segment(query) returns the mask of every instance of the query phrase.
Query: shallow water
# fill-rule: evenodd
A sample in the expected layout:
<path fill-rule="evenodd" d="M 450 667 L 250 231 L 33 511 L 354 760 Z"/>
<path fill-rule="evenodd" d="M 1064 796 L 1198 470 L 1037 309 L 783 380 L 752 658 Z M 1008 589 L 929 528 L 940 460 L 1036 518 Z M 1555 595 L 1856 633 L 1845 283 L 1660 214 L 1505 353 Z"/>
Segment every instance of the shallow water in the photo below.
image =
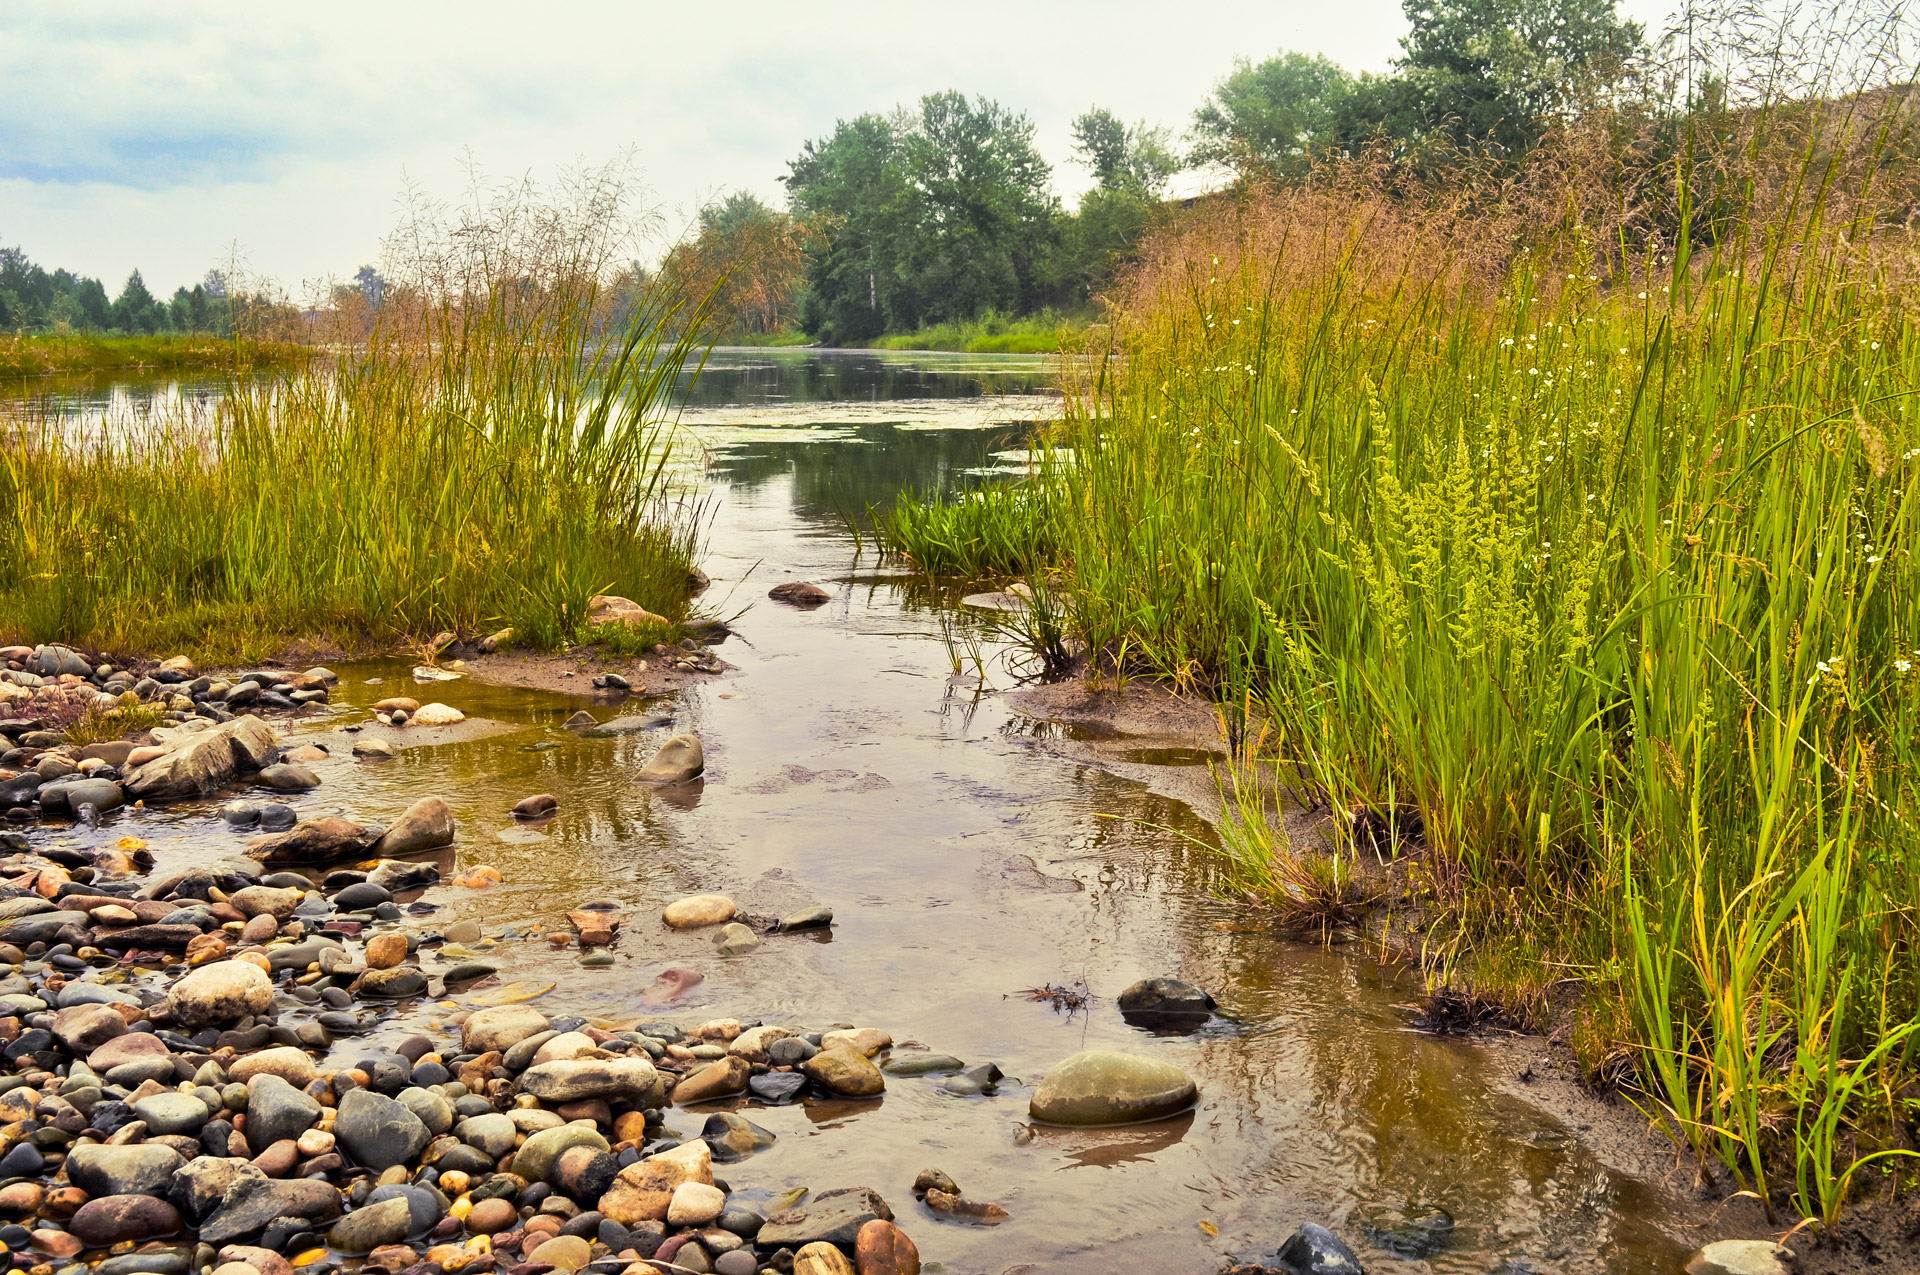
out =
<path fill-rule="evenodd" d="M 720 654 L 739 669 L 674 696 L 611 701 L 453 681 L 417 688 L 402 661 L 341 663 L 335 717 L 294 732 L 323 736 L 385 694 L 437 699 L 510 728 L 462 743 L 412 748 L 390 763 L 355 763 L 340 746 L 299 809 L 385 822 L 425 792 L 446 796 L 460 823 L 457 866 L 497 865 L 506 884 L 484 892 L 439 885 L 423 896 L 438 910 L 405 923 L 429 931 L 469 917 L 489 930 L 563 928 L 566 908 L 604 897 L 627 909 L 614 967 L 589 970 L 537 938 L 503 942 L 504 978 L 558 983 L 534 1003 L 545 1012 L 630 1020 L 654 975 L 677 963 L 706 979 L 670 1016 L 872 1026 L 1030 1081 L 1073 1050 L 1100 1045 L 1164 1058 L 1190 1071 L 1202 1089 L 1196 1109 L 1170 1121 L 1103 1132 L 1029 1128 L 1024 1086 L 984 1099 L 943 1094 L 939 1078 L 890 1078 L 884 1099 L 749 1111 L 779 1142 L 721 1174 L 751 1201 L 795 1187 L 872 1186 L 887 1198 L 933 1271 L 1218 1271 L 1224 1255 L 1264 1259 L 1300 1221 L 1332 1222 L 1375 1270 L 1494 1271 L 1679 1271 L 1685 1215 L 1656 1187 L 1612 1173 L 1550 1116 L 1502 1093 L 1492 1054 L 1407 1029 L 1418 978 L 1350 947 L 1328 951 L 1262 934 L 1215 894 L 1213 858 L 1175 834 L 1212 839 L 1190 808 L 1069 756 L 1054 731 L 1008 707 L 1009 669 L 990 663 L 986 683 L 954 673 L 942 625 L 970 625 L 855 545 L 844 516 L 908 487 L 939 491 L 1017 459 L 1021 436 L 991 374 L 953 370 L 954 398 L 796 413 L 758 370 L 688 412 L 713 503 L 707 606 L 742 618 Z M 666 901 L 690 891 L 722 891 L 761 915 L 826 904 L 837 914 L 831 934 L 776 936 L 745 957 L 719 959 L 706 935 L 669 933 L 655 918 Z M 145 835 L 162 866 L 238 853 L 211 804 L 114 816 L 101 828 L 59 834 L 79 842 Z M 1124 1025 L 1112 998 L 1134 979 L 1161 974 L 1198 982 L 1220 1000 L 1220 1018 L 1193 1036 L 1156 1036 Z M 628 777 L 670 731 L 695 730 L 707 746 L 708 776 L 694 792 L 645 791 Z M 914 1203 L 909 1183 L 931 1165 L 1012 1215 L 995 1229 L 953 1225 Z M 1367 1240 L 1376 1215 L 1443 1207 L 1456 1228 L 1420 1267 Z M 559 724 L 581 706 L 599 715 L 671 713 L 673 725 L 613 739 L 577 738 Z M 834 599 L 807 613 L 767 601 L 773 583 L 819 580 Z M 542 790 L 560 796 L 560 814 L 546 825 L 515 826 L 506 808 Z M 1088 1008 L 1068 1016 L 1021 994 L 1042 983 L 1085 989 Z M 370 1038 L 392 1042 L 445 1012 L 421 1003 L 385 1022 Z M 1204 752 L 1143 746 L 1125 754 L 1134 765 L 1195 767 Z M 668 1125 L 691 1135 L 704 1116 L 673 1111 Z"/>

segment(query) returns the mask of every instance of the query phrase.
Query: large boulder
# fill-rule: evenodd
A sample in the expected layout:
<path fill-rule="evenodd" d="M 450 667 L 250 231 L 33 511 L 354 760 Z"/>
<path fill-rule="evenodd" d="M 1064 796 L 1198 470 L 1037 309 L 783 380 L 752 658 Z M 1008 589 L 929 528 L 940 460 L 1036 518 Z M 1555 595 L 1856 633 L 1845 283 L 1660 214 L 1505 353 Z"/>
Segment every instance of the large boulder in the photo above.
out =
<path fill-rule="evenodd" d="M 1787 1275 L 1795 1258 L 1793 1251 L 1773 1242 L 1764 1240 L 1723 1240 L 1708 1244 L 1691 1255 L 1685 1269 L 1687 1275 Z"/>
<path fill-rule="evenodd" d="M 1030 1114 L 1035 1120 L 1064 1125 L 1107 1125 L 1149 1120 L 1170 1115 L 1189 1106 L 1197 1096 L 1197 1086 L 1185 1072 L 1165 1061 L 1105 1050 L 1087 1050 L 1068 1057 L 1046 1075 L 1030 1101 Z"/>
<path fill-rule="evenodd" d="M 129 798 L 152 802 L 193 798 L 206 795 L 244 770 L 257 770 L 270 763 L 276 741 L 270 728 L 255 716 L 241 716 L 214 728 L 175 738 L 168 752 L 132 770 L 122 784 Z"/>
<path fill-rule="evenodd" d="M 406 855 L 451 845 L 455 838 L 455 824 L 447 803 L 438 796 L 427 796 L 415 801 L 372 847 L 374 853 L 381 856 Z"/>
<path fill-rule="evenodd" d="M 1214 998 L 1203 989 L 1177 979 L 1158 977 L 1138 981 L 1121 992 L 1117 1004 L 1124 1019 L 1132 1025 L 1153 1030 L 1189 1031 L 1205 1024 L 1215 1007 Z"/>
<path fill-rule="evenodd" d="M 265 971 L 247 961 L 227 960 L 210 963 L 190 972 L 170 988 L 167 997 L 168 1008 L 176 1020 L 188 1028 L 212 1026 L 263 1013 L 273 1005 L 273 986 Z"/>
<path fill-rule="evenodd" d="M 1351 1249 L 1332 1232 L 1316 1224 L 1306 1223 L 1294 1232 L 1278 1251 L 1277 1258 L 1281 1269 L 1296 1275 L 1364 1275 L 1361 1263 Z"/>
<path fill-rule="evenodd" d="M 248 856 L 268 866 L 285 866 L 324 863 L 347 857 L 362 857 L 379 839 L 383 832 L 378 828 L 369 828 L 340 817 L 330 816 L 303 821 L 287 832 L 261 837 L 250 844 L 246 852 Z"/>

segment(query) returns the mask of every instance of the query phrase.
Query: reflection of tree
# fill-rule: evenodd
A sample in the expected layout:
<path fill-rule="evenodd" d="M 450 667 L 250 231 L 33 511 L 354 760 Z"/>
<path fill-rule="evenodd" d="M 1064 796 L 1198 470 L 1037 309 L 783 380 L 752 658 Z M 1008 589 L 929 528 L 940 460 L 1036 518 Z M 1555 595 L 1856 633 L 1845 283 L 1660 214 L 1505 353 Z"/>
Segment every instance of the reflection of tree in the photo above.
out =
<path fill-rule="evenodd" d="M 1022 427 L 984 430 L 902 430 L 881 423 L 851 427 L 856 438 L 790 442 L 757 436 L 750 447 L 719 452 L 708 471 L 738 488 L 753 488 L 777 479 L 791 478 L 795 513 L 807 521 L 844 527 L 844 513 L 854 513 L 864 525 L 867 507 L 883 507 L 908 490 L 924 496 L 943 496 L 976 481 L 965 472 L 990 463 L 993 452 L 1024 444 Z"/>

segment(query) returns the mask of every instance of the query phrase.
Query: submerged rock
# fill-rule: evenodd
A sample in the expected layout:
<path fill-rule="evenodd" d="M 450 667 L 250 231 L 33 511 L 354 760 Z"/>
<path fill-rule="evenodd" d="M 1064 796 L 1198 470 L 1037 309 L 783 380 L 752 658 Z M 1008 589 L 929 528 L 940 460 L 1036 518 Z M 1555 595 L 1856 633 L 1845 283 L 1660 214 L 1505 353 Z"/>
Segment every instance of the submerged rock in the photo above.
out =
<path fill-rule="evenodd" d="M 1181 1069 L 1163 1061 L 1106 1050 L 1088 1050 L 1068 1057 L 1047 1074 L 1030 1101 L 1030 1113 L 1035 1120 L 1066 1125 L 1104 1125 L 1156 1119 L 1180 1111 L 1196 1100 L 1197 1086 Z"/>
<path fill-rule="evenodd" d="M 364 855 L 380 837 L 382 830 L 364 826 L 340 817 L 329 816 L 300 822 L 288 831 L 256 840 L 247 848 L 246 855 L 268 866 L 297 865 L 323 863 L 346 857 Z"/>
<path fill-rule="evenodd" d="M 1159 1030 L 1192 1030 L 1204 1024 L 1215 1008 L 1214 998 L 1200 987 L 1176 979 L 1161 977 L 1138 981 L 1124 990 L 1118 998 L 1118 1007 L 1124 1019 L 1132 1025 Z"/>
<path fill-rule="evenodd" d="M 1308 1223 L 1301 1226 L 1281 1247 L 1276 1258 L 1281 1269 L 1295 1275 L 1364 1275 L 1363 1267 L 1351 1249 L 1332 1232 L 1316 1224 Z"/>
<path fill-rule="evenodd" d="M 819 606 L 830 600 L 831 594 L 813 582 L 788 582 L 769 589 L 768 598 L 798 607 L 807 608 Z"/>
<path fill-rule="evenodd" d="M 1766 1240 L 1724 1240 L 1708 1244 L 1690 1256 L 1685 1268 L 1687 1275 L 1788 1275 L 1795 1257 L 1792 1250 Z"/>

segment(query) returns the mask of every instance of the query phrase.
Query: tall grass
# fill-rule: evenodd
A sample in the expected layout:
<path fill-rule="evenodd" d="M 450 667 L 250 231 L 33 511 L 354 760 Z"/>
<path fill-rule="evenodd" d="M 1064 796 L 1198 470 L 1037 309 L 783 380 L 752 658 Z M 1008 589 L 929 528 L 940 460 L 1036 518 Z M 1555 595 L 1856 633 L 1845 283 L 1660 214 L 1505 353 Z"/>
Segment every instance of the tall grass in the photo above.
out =
<path fill-rule="evenodd" d="M 0 378 L 20 378 L 124 370 L 147 372 L 246 372 L 303 365 L 316 354 L 312 348 L 288 342 L 224 339 L 208 334 L 157 336 L 104 336 L 92 334 L 29 335 L 0 333 Z"/>
<path fill-rule="evenodd" d="M 1356 854 L 1352 829 L 1414 809 L 1422 833 L 1407 866 L 1451 967 L 1526 983 L 1571 971 L 1586 984 L 1574 1039 L 1590 1063 L 1623 1046 L 1634 1060 L 1640 1101 L 1710 1168 L 1803 1215 L 1832 1220 L 1845 1200 L 1866 1139 L 1887 1154 L 1907 1145 L 1891 1095 L 1911 1078 L 1920 1001 L 1920 848 L 1913 833 L 1920 614 L 1913 487 L 1920 478 L 1920 316 L 1914 312 L 1916 247 L 1900 214 L 1917 190 L 1898 96 L 1871 122 L 1845 110 L 1749 121 L 1713 179 L 1688 145 L 1613 182 L 1574 144 L 1499 182 L 1466 175 L 1426 189 L 1360 164 L 1194 219 L 1155 240 L 1117 307 L 1114 349 L 1087 365 L 1027 498 L 896 518 L 896 546 L 925 558 L 932 527 L 943 544 L 990 543 L 1011 533 L 968 521 L 1040 508 L 1067 582 L 1072 626 L 1089 648 L 1261 712 L 1285 768 L 1306 773 L 1334 811 L 1338 853 Z"/>
<path fill-rule="evenodd" d="M 211 418 L 184 416 L 139 433 L 83 433 L 57 418 L 22 424 L 6 437 L 0 472 L 0 627 L 16 640 L 63 640 L 109 649 L 253 659 L 290 640 L 320 634 L 348 644 L 511 626 L 521 641 L 551 646 L 581 633 L 592 594 L 620 593 L 671 619 L 684 615 L 697 527 L 694 509 L 670 504 L 665 482 L 667 401 L 675 376 L 698 354 L 704 307 L 657 291 L 628 298 L 625 324 L 609 329 L 594 239 L 607 207 L 541 220 L 520 201 L 458 234 L 414 235 L 415 259 L 430 264 L 389 300 L 366 345 L 331 369 L 307 368 L 270 384 L 236 383 Z"/>
<path fill-rule="evenodd" d="M 991 310 L 978 319 L 927 325 L 916 332 L 878 337 L 871 343 L 874 349 L 1016 354 L 1021 353 L 1058 354 L 1086 330 L 1086 320 L 1072 318 L 1049 309 L 1024 317 L 1007 317 Z"/>

